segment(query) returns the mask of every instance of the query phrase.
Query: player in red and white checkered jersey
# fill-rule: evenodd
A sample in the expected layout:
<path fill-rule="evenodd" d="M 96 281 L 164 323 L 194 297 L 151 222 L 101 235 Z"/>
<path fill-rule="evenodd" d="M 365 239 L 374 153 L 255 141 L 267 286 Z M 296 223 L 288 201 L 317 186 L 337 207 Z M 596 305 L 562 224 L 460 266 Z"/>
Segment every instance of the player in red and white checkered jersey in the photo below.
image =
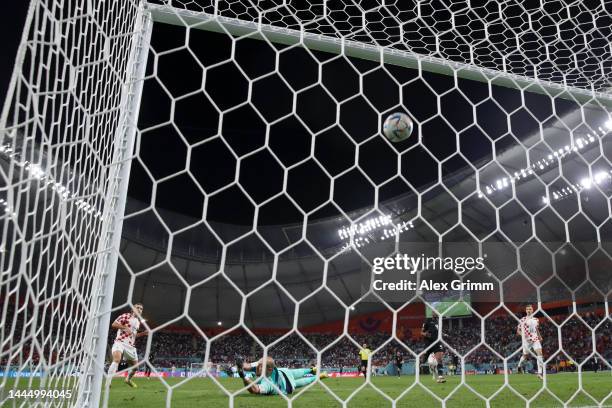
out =
<path fill-rule="evenodd" d="M 539 320 L 533 316 L 533 306 L 530 304 L 525 307 L 526 316 L 520 319 L 517 329 L 517 335 L 520 335 L 522 339 L 522 355 L 519 361 L 518 368 L 521 369 L 524 362 L 528 359 L 530 350 L 533 349 L 536 355 L 537 365 L 537 375 L 539 379 L 543 379 L 544 366 L 541 341 L 542 343 L 542 337 L 539 330 Z"/>
<path fill-rule="evenodd" d="M 119 342 L 131 347 L 133 347 L 135 343 L 136 336 L 135 334 L 138 330 L 140 326 L 140 320 L 132 313 L 124 313 L 118 317 L 114 322 L 112 328 L 118 329 L 115 341 L 115 343 Z M 129 330 L 125 330 L 121 328 L 121 326 L 129 328 Z"/>
<path fill-rule="evenodd" d="M 135 344 L 135 338 L 148 335 L 148 331 L 138 332 L 141 322 L 143 306 L 140 302 L 133 305 L 132 312 L 125 313 L 116 318 L 111 327 L 117 330 L 117 334 L 112 347 L 112 355 L 113 361 L 109 367 L 107 377 L 107 386 L 110 386 L 113 377 L 117 370 L 122 358 L 131 366 L 130 370 L 125 382 L 132 387 L 137 388 L 136 384 L 132 381 L 132 377 L 136 372 L 138 359 Z"/>

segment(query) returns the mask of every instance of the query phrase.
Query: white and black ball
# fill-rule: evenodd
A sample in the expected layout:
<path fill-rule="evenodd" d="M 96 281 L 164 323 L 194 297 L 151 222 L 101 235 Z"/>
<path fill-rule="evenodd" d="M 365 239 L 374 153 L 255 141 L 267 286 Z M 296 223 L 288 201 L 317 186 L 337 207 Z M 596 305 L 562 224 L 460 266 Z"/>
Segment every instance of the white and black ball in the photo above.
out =
<path fill-rule="evenodd" d="M 396 112 L 389 115 L 386 119 L 383 125 L 383 134 L 392 142 L 397 143 L 406 140 L 412 133 L 414 125 L 412 119 L 406 114 L 402 112 Z"/>

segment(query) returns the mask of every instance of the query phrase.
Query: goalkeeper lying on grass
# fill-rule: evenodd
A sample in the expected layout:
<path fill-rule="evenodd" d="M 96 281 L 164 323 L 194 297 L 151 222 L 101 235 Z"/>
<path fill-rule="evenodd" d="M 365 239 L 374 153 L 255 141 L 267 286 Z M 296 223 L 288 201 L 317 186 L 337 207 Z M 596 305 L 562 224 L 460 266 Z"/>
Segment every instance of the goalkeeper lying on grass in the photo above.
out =
<path fill-rule="evenodd" d="M 267 395 L 276 395 L 280 393 L 286 395 L 291 394 L 298 388 L 303 387 L 315 381 L 317 377 L 317 372 L 316 367 L 297 369 L 280 368 L 275 366 L 273 358 L 267 357 L 265 367 L 265 376 L 259 379 L 254 380 L 245 375 L 245 371 L 255 371 L 256 376 L 260 377 L 264 368 L 264 359 L 260 359 L 258 362 L 250 363 L 244 363 L 242 359 L 236 358 L 236 364 L 239 376 L 243 379 L 244 384 L 248 386 L 249 393 Z M 328 378 L 328 374 L 324 372 L 319 375 L 320 379 Z"/>

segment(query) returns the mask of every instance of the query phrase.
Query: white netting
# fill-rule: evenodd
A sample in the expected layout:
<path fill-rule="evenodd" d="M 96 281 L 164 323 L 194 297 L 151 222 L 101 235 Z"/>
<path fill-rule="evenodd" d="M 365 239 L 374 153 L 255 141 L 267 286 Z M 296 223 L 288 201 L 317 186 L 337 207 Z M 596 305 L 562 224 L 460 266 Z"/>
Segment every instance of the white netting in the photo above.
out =
<path fill-rule="evenodd" d="M 154 334 L 139 344 L 141 358 L 155 373 L 203 381 L 197 367 L 205 367 L 207 387 L 201 398 L 232 405 L 240 389 L 218 378 L 231 370 L 234 354 L 253 360 L 271 354 L 280 365 L 351 371 L 358 344 L 372 343 L 374 373 L 395 373 L 391 355 L 401 349 L 405 359 L 404 372 L 417 378 L 398 391 L 372 379 L 349 390 L 318 383 L 304 391 L 326 393 L 331 403 L 348 406 L 369 391 L 385 403 L 400 405 L 416 395 L 433 404 L 451 403 L 461 393 L 491 405 L 501 395 L 517 404 L 605 404 L 612 392 L 607 385 L 597 389 L 583 373 L 595 363 L 610 370 L 610 207 L 612 164 L 610 102 L 610 14 L 602 2 L 444 2 L 207 2 L 103 3 L 34 0 L 1 127 L 2 169 L 2 351 L 3 391 L 25 387 L 75 389 L 75 407 L 98 398 L 108 336 L 110 296 L 116 311 L 142 301 Z M 416 243 L 461 242 L 504 256 L 469 278 L 495 284 L 490 298 L 473 297 L 462 306 L 474 315 L 471 319 L 441 319 L 449 366 L 462 373 L 452 392 L 441 395 L 429 388 L 418 357 L 426 349 L 417 336 L 408 334 L 418 305 L 458 298 L 386 300 L 363 291 L 362 260 L 391 253 L 381 243 L 395 241 L 401 251 Z M 564 393 L 547 382 L 533 394 L 525 395 L 508 374 L 518 361 L 520 345 L 508 337 L 516 327 L 516 304 L 527 300 L 541 307 L 547 364 L 578 366 L 577 386 Z M 393 145 L 379 133 L 386 115 L 403 110 L 416 122 L 414 134 L 405 142 Z M 467 370 L 502 372 L 497 388 L 490 392 L 469 381 Z M 171 404 L 186 382 L 160 384 L 175 396 L 162 399 Z M 120 231 L 123 237 L 116 284 L 114 266 Z M 342 322 L 325 335 L 323 322 Z M 176 325 L 193 333 L 173 334 Z M 132 160 L 132 132 L 137 131 Z M 125 183 L 131 167 L 130 192 Z"/>

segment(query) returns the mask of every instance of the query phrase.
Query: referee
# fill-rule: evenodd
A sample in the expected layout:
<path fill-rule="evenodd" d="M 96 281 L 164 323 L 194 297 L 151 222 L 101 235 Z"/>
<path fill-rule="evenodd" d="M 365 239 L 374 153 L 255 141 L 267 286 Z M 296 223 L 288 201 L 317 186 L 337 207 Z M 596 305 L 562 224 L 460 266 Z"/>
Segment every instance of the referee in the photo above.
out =
<path fill-rule="evenodd" d="M 398 379 L 401 375 L 401 373 L 403 362 L 403 356 L 401 350 L 398 349 L 396 352 L 395 357 L 395 362 L 397 373 L 397 375 Z"/>
<path fill-rule="evenodd" d="M 361 361 L 360 370 L 364 374 L 364 378 L 367 382 L 368 374 L 368 361 L 370 357 L 372 352 L 368 347 L 366 343 L 365 342 L 359 352 L 359 356 Z"/>

